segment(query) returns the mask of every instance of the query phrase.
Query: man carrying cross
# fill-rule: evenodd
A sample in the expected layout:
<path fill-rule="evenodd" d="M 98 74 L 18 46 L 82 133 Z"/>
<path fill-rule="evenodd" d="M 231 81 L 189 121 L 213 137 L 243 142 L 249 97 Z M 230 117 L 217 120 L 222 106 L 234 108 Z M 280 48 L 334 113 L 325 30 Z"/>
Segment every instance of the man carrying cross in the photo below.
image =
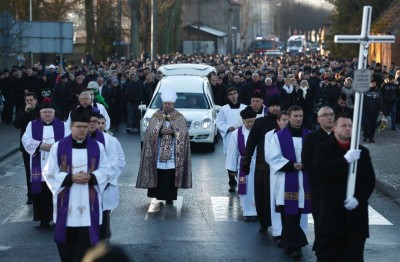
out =
<path fill-rule="evenodd" d="M 319 262 L 326 261 L 363 261 L 363 254 L 366 238 L 369 237 L 368 214 L 368 200 L 373 191 L 375 184 L 375 175 L 368 149 L 364 147 L 360 146 L 360 150 L 356 149 L 350 149 L 350 144 L 352 123 L 351 116 L 342 113 L 335 116 L 334 127 L 333 126 L 334 136 L 329 137 L 327 141 L 317 145 L 314 154 L 314 169 L 320 183 L 319 212 L 316 231 L 317 232 L 316 243 L 316 253 Z M 349 164 L 357 161 L 359 162 L 359 167 L 357 171 L 357 178 L 355 182 L 355 190 L 354 194 L 351 198 L 346 197 L 346 192 Z"/>

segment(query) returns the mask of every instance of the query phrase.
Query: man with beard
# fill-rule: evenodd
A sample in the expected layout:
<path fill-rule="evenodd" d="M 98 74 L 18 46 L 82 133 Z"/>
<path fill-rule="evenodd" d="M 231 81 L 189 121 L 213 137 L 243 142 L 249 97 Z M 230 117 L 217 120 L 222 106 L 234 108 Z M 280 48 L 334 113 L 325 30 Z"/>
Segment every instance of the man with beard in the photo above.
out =
<path fill-rule="evenodd" d="M 280 99 L 276 96 L 272 96 L 269 100 L 268 112 L 262 117 L 257 118 L 250 132 L 246 145 L 246 150 L 243 159 L 243 171 L 249 175 L 251 159 L 257 147 L 257 154 L 255 168 L 254 181 L 255 201 L 257 213 L 260 225 L 259 232 L 262 233 L 266 233 L 268 228 L 271 224 L 270 205 L 270 169 L 265 160 L 264 146 L 265 134 L 269 131 L 275 129 L 277 125 L 277 116 L 280 110 Z"/>

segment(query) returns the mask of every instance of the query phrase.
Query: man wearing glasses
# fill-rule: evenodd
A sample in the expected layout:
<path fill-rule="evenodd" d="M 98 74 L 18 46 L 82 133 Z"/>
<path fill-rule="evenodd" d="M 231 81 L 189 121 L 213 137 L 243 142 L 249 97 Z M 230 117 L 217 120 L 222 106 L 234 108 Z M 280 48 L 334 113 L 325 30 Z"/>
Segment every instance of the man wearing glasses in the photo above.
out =
<path fill-rule="evenodd" d="M 302 158 L 303 168 L 309 175 L 309 183 L 311 192 L 312 216 L 313 214 L 314 224 L 315 241 L 314 244 L 313 249 L 315 252 L 315 246 L 317 235 L 317 224 L 319 215 L 320 203 L 320 183 L 315 171 L 313 168 L 313 160 L 314 150 L 316 145 L 329 139 L 333 134 L 332 130 L 334 123 L 334 112 L 331 107 L 326 106 L 319 108 L 317 121 L 320 126 L 317 130 L 307 135 L 304 141 L 302 149 Z"/>

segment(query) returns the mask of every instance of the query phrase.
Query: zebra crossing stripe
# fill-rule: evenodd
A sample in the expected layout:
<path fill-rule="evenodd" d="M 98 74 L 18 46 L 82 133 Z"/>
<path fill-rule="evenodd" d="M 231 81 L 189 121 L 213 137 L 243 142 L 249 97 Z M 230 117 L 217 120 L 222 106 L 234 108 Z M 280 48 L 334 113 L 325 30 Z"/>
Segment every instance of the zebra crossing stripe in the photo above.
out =
<path fill-rule="evenodd" d="M 369 220 L 369 225 L 394 225 L 384 217 L 374 209 L 370 206 L 368 206 Z M 308 216 L 308 223 L 313 224 L 315 223 L 311 214 L 308 215 Z"/>
<path fill-rule="evenodd" d="M 32 205 L 21 205 L 4 220 L 3 223 L 10 223 L 25 222 L 32 221 L 33 215 L 33 209 Z"/>
<path fill-rule="evenodd" d="M 238 221 L 242 217 L 242 213 L 239 201 L 240 200 L 236 197 L 211 197 L 212 207 L 214 217 L 214 221 Z"/>

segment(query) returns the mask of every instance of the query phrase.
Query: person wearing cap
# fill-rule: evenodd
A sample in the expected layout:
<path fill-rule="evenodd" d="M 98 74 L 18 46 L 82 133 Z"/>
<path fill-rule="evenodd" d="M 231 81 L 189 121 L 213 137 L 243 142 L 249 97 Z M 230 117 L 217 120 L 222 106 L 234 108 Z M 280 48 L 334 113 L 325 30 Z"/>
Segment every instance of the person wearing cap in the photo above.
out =
<path fill-rule="evenodd" d="M 108 183 L 113 171 L 111 167 L 114 163 L 110 163 L 103 144 L 95 140 L 87 135 L 90 121 L 90 116 L 86 114 L 83 108 L 80 108 L 72 112 L 70 128 L 71 134 L 52 145 L 48 159 L 43 170 L 43 175 L 47 184 L 53 196 L 53 202 L 55 207 L 53 213 L 53 220 L 55 223 L 55 241 L 57 244 L 59 255 L 62 261 L 81 261 L 86 251 L 91 247 L 97 244 L 100 239 L 100 226 L 102 223 L 102 199 L 101 195 Z"/>
<path fill-rule="evenodd" d="M 268 106 L 267 108 L 264 104 L 264 100 L 265 96 L 263 92 L 260 90 L 258 89 L 254 90 L 254 91 L 251 96 L 250 103 L 251 108 L 256 112 L 257 116 L 257 118 L 259 117 L 263 117 L 268 110 Z"/>
<path fill-rule="evenodd" d="M 46 74 L 46 78 L 49 83 L 50 83 L 52 88 L 54 88 L 54 87 L 56 83 L 56 79 L 58 75 L 57 70 L 56 72 L 56 68 L 52 63 L 48 68 L 48 70 Z"/>
<path fill-rule="evenodd" d="M 383 116 L 383 102 L 381 90 L 377 86 L 377 82 L 375 78 L 371 78 L 370 89 L 364 94 L 363 105 L 362 121 L 363 133 L 363 142 L 376 143 L 374 138 L 376 126 L 377 119 L 379 115 Z"/>
<path fill-rule="evenodd" d="M 162 108 L 156 111 L 150 119 L 144 139 L 138 175 L 136 183 L 136 188 L 143 188 L 148 189 L 147 196 L 161 200 L 166 200 L 166 204 L 173 204 L 173 200 L 177 200 L 177 189 L 182 188 L 187 189 L 192 187 L 192 176 L 191 163 L 190 140 L 186 120 L 182 114 L 175 110 L 174 106 L 178 95 L 171 89 L 164 89 L 161 94 Z"/>
<path fill-rule="evenodd" d="M 33 198 L 32 200 L 30 177 L 31 177 L 30 168 L 30 155 L 26 151 L 21 141 L 22 137 L 25 132 L 27 127 L 30 122 L 40 117 L 39 109 L 37 106 L 37 98 L 36 94 L 32 92 L 25 93 L 25 108 L 20 110 L 16 112 L 16 117 L 13 123 L 14 127 L 20 129 L 20 150 L 22 154 L 25 170 L 27 189 L 27 200 L 26 204 L 33 204 Z"/>
<path fill-rule="evenodd" d="M 108 242 L 111 237 L 111 230 L 110 226 L 111 212 L 113 209 L 117 208 L 119 203 L 118 180 L 126 163 L 125 156 L 120 144 L 116 138 L 106 133 L 99 130 L 99 124 L 100 118 L 104 119 L 104 116 L 103 116 L 97 112 L 91 112 L 89 126 L 88 131 L 88 135 L 92 138 L 103 144 L 105 148 L 106 153 L 112 166 L 113 172 L 110 178 L 109 177 L 109 182 L 102 194 L 103 203 L 102 207 L 103 213 L 103 222 L 100 228 L 100 239 L 104 239 Z"/>
<path fill-rule="evenodd" d="M 269 106 L 262 117 L 257 118 L 250 132 L 246 145 L 246 150 L 243 159 L 243 171 L 248 174 L 250 171 L 251 158 L 257 149 L 256 156 L 255 173 L 254 184 L 256 208 L 260 226 L 258 231 L 261 233 L 266 233 L 269 226 L 271 226 L 270 203 L 270 169 L 265 159 L 264 145 L 265 135 L 268 131 L 275 129 L 277 125 L 277 116 L 280 110 L 280 100 L 278 96 L 272 96 L 269 100 Z"/>
<path fill-rule="evenodd" d="M 27 153 L 30 155 L 30 173 L 31 193 L 33 201 L 33 221 L 40 221 L 40 227 L 48 227 L 52 218 L 52 214 L 53 206 L 51 193 L 43 179 L 42 172 L 46 162 L 49 157 L 49 152 L 53 144 L 68 135 L 69 135 L 69 129 L 64 122 L 55 117 L 55 105 L 48 101 L 46 101 L 39 105 L 40 118 L 29 122 L 21 139 L 22 144 Z"/>
<path fill-rule="evenodd" d="M 390 116 L 391 120 L 391 129 L 392 131 L 396 131 L 396 122 L 397 118 L 396 109 L 396 103 L 400 94 L 399 84 L 395 82 L 394 76 L 390 75 L 389 75 L 387 79 L 386 78 L 383 85 L 382 85 L 383 107 L 383 112 L 386 117 Z"/>
<path fill-rule="evenodd" d="M 244 155 L 248 136 L 256 118 L 256 113 L 249 106 L 240 111 L 240 115 L 242 120 L 242 126 L 232 132 L 227 150 L 227 155 L 225 167 L 230 175 L 234 176 L 238 176 L 239 185 L 238 188 L 238 192 L 245 221 L 252 222 L 256 221 L 257 217 L 257 213 L 255 208 L 254 187 L 254 173 L 256 157 L 254 154 L 252 157 L 250 167 L 250 171 L 248 175 L 242 171 L 242 158 Z"/>
<path fill-rule="evenodd" d="M 227 91 L 227 95 L 229 103 L 221 107 L 218 113 L 216 118 L 216 122 L 217 128 L 223 139 L 223 152 L 226 156 L 228 146 L 232 132 L 233 132 L 238 128 L 243 125 L 240 115 L 241 111 L 247 107 L 240 103 L 238 99 L 239 94 L 237 88 L 230 87 Z M 228 171 L 229 183 L 229 192 L 235 192 L 236 186 L 237 186 L 236 175 L 231 175 L 232 172 Z"/>

